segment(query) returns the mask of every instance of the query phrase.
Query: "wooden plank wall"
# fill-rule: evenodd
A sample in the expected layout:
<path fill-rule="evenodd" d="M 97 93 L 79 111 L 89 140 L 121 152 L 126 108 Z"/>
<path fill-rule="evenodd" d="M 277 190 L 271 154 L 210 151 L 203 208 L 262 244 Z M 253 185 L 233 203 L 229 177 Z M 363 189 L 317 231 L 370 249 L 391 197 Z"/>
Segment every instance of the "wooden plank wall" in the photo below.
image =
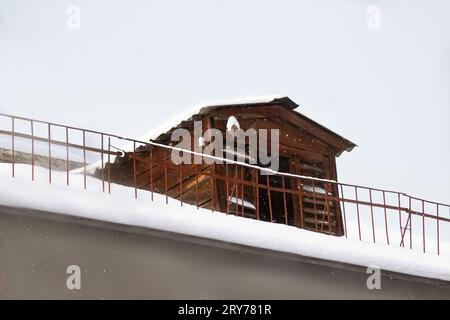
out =
<path fill-rule="evenodd" d="M 148 149 L 143 148 L 140 152 L 129 153 L 109 165 L 111 181 L 121 184 L 151 191 L 162 194 L 174 199 L 203 208 L 258 218 L 256 213 L 242 205 L 230 204 L 227 200 L 232 196 L 247 201 L 257 207 L 260 201 L 258 195 L 263 189 L 253 186 L 259 180 L 255 172 L 250 169 L 235 169 L 232 165 L 226 166 L 222 164 L 208 165 L 177 165 L 172 162 L 170 150 L 159 148 Z M 237 108 L 228 108 L 216 111 L 202 118 L 203 130 L 214 127 L 225 133 L 227 120 L 230 115 L 235 115 L 243 129 L 280 129 L 280 155 L 289 159 L 289 172 L 297 174 L 330 179 L 337 179 L 335 158 L 336 154 L 335 146 L 310 132 L 317 132 L 318 128 L 300 128 L 289 118 L 275 115 L 282 114 L 277 106 L 272 108 L 244 110 Z M 341 235 L 342 231 L 339 204 L 314 199 L 314 196 L 305 192 L 305 196 L 289 194 L 289 209 L 295 212 L 288 218 L 288 223 L 311 230 L 329 233 L 329 214 L 331 218 L 332 234 Z M 312 183 L 294 179 L 283 181 L 293 190 L 301 190 Z M 314 187 L 324 189 L 333 194 L 338 194 L 336 190 L 322 183 L 316 183 Z M 162 136 L 160 143 L 171 144 L 169 132 Z M 185 121 L 182 125 L 193 133 L 193 121 Z M 133 155 L 136 160 L 136 180 L 133 174 L 134 164 Z M 224 181 L 228 171 L 229 182 Z M 273 116 L 268 117 L 269 110 Z M 282 223 L 286 221 L 276 221 Z"/>

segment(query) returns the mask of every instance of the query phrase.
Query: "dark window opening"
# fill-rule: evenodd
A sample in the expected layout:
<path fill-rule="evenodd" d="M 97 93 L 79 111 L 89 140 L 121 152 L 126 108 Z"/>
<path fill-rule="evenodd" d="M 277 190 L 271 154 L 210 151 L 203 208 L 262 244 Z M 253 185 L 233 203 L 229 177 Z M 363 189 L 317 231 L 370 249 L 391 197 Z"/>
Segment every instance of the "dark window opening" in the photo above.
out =
<path fill-rule="evenodd" d="M 286 219 L 289 225 L 294 225 L 294 215 L 292 203 L 292 193 L 270 190 L 270 198 L 267 188 L 259 188 L 259 204 L 261 220 L 286 224 Z M 267 185 L 267 180 L 269 180 L 269 186 L 283 189 L 283 179 L 281 176 L 269 175 L 259 175 L 258 180 L 260 185 Z M 279 170 L 281 172 L 289 172 L 289 159 L 284 157 L 280 157 Z M 285 176 L 284 181 L 284 189 L 291 190 L 291 182 L 289 178 Z"/>

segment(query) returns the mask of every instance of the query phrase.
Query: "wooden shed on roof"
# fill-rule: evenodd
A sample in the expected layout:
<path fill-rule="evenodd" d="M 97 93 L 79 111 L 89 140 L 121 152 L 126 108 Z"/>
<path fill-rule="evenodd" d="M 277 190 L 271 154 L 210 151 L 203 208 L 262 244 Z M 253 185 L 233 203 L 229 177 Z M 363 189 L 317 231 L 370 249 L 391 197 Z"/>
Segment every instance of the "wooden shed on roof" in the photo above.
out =
<path fill-rule="evenodd" d="M 148 190 L 200 207 L 262 220 L 283 223 L 311 230 L 338 235 L 343 235 L 343 226 L 338 201 L 328 201 L 323 195 L 331 197 L 338 194 L 333 185 L 317 180 L 303 180 L 275 175 L 268 176 L 250 167 L 231 164 L 187 164 L 177 165 L 171 161 L 171 151 L 164 148 L 146 145 L 126 152 L 115 160 L 107 169 L 113 182 Z M 202 121 L 203 130 L 214 128 L 223 132 L 225 138 L 227 129 L 227 123 L 231 116 L 237 119 L 242 129 L 279 129 L 279 171 L 322 179 L 337 180 L 336 158 L 344 151 L 351 151 L 355 144 L 307 117 L 296 111 L 298 105 L 288 97 L 267 97 L 261 98 L 210 104 L 194 108 L 178 118 L 153 130 L 142 140 L 151 141 L 170 146 L 175 144 L 171 139 L 172 132 L 177 128 L 183 128 L 193 133 L 194 129 L 194 121 Z M 192 150 L 197 142 L 192 139 Z"/>

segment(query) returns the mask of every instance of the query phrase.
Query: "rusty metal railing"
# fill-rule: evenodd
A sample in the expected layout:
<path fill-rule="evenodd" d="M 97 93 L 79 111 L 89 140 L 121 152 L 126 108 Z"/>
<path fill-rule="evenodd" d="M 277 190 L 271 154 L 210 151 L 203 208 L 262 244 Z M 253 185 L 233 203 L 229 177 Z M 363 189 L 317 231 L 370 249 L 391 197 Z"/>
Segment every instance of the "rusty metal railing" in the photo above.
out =
<path fill-rule="evenodd" d="M 255 219 L 295 226 L 300 228 L 353 239 L 400 246 L 435 254 L 450 253 L 450 205 L 444 204 L 410 196 L 405 193 L 337 182 L 332 180 L 322 179 L 281 172 L 275 172 L 249 164 L 222 158 L 221 173 L 217 173 L 213 166 L 203 164 L 175 165 L 170 162 L 171 151 L 189 152 L 192 156 L 213 157 L 154 142 L 141 141 L 99 131 L 85 129 L 0 113 L 0 162 L 8 162 L 11 166 L 11 176 L 15 178 L 17 163 L 25 163 L 31 166 L 31 180 L 35 180 L 35 166 L 43 167 L 48 169 L 48 182 L 53 183 L 51 174 L 55 171 L 65 171 L 67 186 L 71 186 L 71 171 L 75 169 L 83 176 L 83 189 L 87 188 L 89 174 L 101 180 L 101 191 L 111 193 L 111 184 L 118 181 L 112 178 L 111 168 L 118 159 L 128 159 L 131 166 L 128 174 L 128 185 L 134 189 L 134 197 L 138 199 L 141 189 L 151 193 L 150 201 L 155 201 L 154 193 L 162 194 L 167 204 L 171 198 L 179 201 L 181 206 L 185 203 L 212 210 Z M 261 175 L 262 171 L 269 171 L 272 175 Z M 202 200 L 207 192 L 207 200 Z"/>

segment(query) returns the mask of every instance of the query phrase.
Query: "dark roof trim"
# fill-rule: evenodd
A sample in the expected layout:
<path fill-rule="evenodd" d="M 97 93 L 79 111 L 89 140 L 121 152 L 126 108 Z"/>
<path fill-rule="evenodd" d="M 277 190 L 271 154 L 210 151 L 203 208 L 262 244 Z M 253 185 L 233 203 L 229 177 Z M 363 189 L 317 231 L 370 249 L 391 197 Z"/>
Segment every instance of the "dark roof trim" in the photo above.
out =
<path fill-rule="evenodd" d="M 288 97 L 282 97 L 280 98 L 276 98 L 269 101 L 257 102 L 240 103 L 232 104 L 221 104 L 207 105 L 201 108 L 200 112 L 198 113 L 203 114 L 207 114 L 210 110 L 228 107 L 239 107 L 258 106 L 279 105 L 289 110 L 293 110 L 300 106 Z"/>

